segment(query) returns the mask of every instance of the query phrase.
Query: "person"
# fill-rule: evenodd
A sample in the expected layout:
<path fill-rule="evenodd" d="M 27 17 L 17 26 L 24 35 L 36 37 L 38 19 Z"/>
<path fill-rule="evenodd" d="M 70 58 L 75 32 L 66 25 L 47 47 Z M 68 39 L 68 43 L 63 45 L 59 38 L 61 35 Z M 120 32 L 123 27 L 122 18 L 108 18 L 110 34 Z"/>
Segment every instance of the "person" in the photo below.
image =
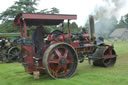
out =
<path fill-rule="evenodd" d="M 83 27 L 81 30 L 80 43 L 81 46 L 85 46 L 83 45 L 89 41 L 89 35 L 87 31 L 86 32 L 86 28 Z"/>
<path fill-rule="evenodd" d="M 83 27 L 81 30 L 82 35 L 83 33 L 87 33 L 86 28 Z"/>
<path fill-rule="evenodd" d="M 0 42 L 0 46 L 3 47 L 5 46 L 6 40 L 5 38 L 2 38 L 2 41 Z"/>
<path fill-rule="evenodd" d="M 32 40 L 34 41 L 35 47 L 35 59 L 37 59 L 38 60 L 41 55 L 42 50 L 43 50 L 45 42 L 44 44 L 44 35 L 49 33 L 47 30 L 46 31 L 42 25 L 40 26 L 38 26 L 35 30 L 32 36 Z"/>

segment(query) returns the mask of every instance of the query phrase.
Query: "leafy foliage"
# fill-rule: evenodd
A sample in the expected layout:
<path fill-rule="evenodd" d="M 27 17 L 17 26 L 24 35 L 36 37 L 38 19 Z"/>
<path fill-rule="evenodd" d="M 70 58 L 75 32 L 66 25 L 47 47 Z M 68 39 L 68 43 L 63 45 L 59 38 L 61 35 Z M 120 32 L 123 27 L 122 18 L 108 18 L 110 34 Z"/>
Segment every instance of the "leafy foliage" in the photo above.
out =
<path fill-rule="evenodd" d="M 6 21 L 10 18 L 14 18 L 18 13 L 23 13 L 21 12 L 26 13 L 35 13 L 36 9 L 37 8 L 33 7 L 37 5 L 36 1 L 37 3 L 37 0 L 18 0 L 20 1 L 16 1 L 15 4 L 10 7 L 2 13 L 1 12 L 0 18 L 1 20 Z"/>
<path fill-rule="evenodd" d="M 14 19 L 17 14 L 20 13 L 36 13 L 51 14 L 55 14 L 59 13 L 59 9 L 58 9 L 54 7 L 49 10 L 48 9 L 44 9 L 39 12 L 36 12 L 37 9 L 34 7 L 37 6 L 37 1 L 39 0 L 20 0 L 18 1 L 17 1 L 13 4 L 15 5 L 13 5 L 0 14 L 0 20 L 2 20 L 2 24 L 0 26 L 0 31 L 3 32 L 15 32 L 18 30 L 13 26 L 13 22 L 12 19 Z M 55 28 L 54 26 L 50 27 L 47 27 L 49 31 Z M 28 27 L 29 32 L 31 32 L 31 31 Z"/>
<path fill-rule="evenodd" d="M 21 0 L 17 1 L 13 4 L 15 5 L 13 5 L 7 9 L 3 12 L 2 12 L 0 16 L 0 20 L 2 20 L 2 24 L 0 26 L 0 32 L 15 32 L 18 30 L 14 27 L 13 23 L 13 20 L 11 20 L 15 18 L 14 17 L 19 13 L 23 13 L 21 12 L 26 13 L 35 13 L 36 9 L 37 8 L 33 7 L 37 5 L 36 1 L 37 3 L 37 0 Z"/>
<path fill-rule="evenodd" d="M 59 13 L 59 9 L 58 9 L 54 7 L 52 8 L 51 9 L 50 14 L 55 14 Z"/>
<path fill-rule="evenodd" d="M 78 32 L 81 30 L 76 23 L 77 22 L 72 22 L 71 24 L 70 22 L 71 33 Z M 68 23 L 64 22 L 64 26 L 63 29 L 64 27 L 64 32 L 67 33 L 68 33 L 69 29 L 68 28 Z M 62 25 L 61 24 L 58 28 L 58 29 L 62 29 Z"/>
<path fill-rule="evenodd" d="M 50 10 L 46 9 L 44 9 L 37 13 L 49 14 L 58 14 L 59 13 L 59 9 L 58 9 L 54 7 L 53 6 Z"/>
<path fill-rule="evenodd" d="M 59 9 L 58 9 L 54 7 L 53 7 L 50 9 L 45 9 L 38 11 L 40 12 L 35 11 L 38 10 L 34 7 L 37 6 L 37 1 L 39 0 L 19 0 L 15 2 L 14 5 L 13 5 L 0 14 L 0 20 L 2 20 L 2 24 L 0 24 L 0 32 L 16 32 L 19 30 L 15 28 L 13 24 L 13 21 L 15 17 L 18 13 L 35 13 L 50 14 L 59 14 Z M 71 25 L 71 32 L 76 32 L 74 31 L 78 32 L 80 30 L 78 26 L 75 22 L 72 22 Z M 46 26 L 45 28 L 49 31 L 56 30 L 54 29 L 59 29 L 59 30 L 63 28 L 60 26 Z M 28 33 L 32 34 L 33 30 L 37 27 L 28 27 L 27 30 L 28 28 Z M 64 30 L 67 31 L 68 31 L 68 27 L 67 23 L 64 23 Z"/>
<path fill-rule="evenodd" d="M 128 14 L 126 15 L 121 17 L 120 21 L 119 22 L 116 26 L 116 28 L 128 28 Z"/>
<path fill-rule="evenodd" d="M 14 32 L 18 32 L 18 29 L 17 28 L 13 26 L 13 21 L 8 21 L 4 22 L 4 23 L 0 25 L 0 32 L 7 33 Z"/>
<path fill-rule="evenodd" d="M 62 24 L 61 24 L 57 26 L 45 26 L 45 30 L 46 29 L 51 32 L 54 30 L 60 30 L 64 29 L 64 32 L 67 33 L 68 33 L 69 29 L 68 31 L 68 25 L 65 21 L 64 24 L 63 28 L 62 29 Z M 76 23 L 77 22 L 72 22 L 70 25 L 71 29 L 71 33 L 78 32 L 81 30 Z"/>

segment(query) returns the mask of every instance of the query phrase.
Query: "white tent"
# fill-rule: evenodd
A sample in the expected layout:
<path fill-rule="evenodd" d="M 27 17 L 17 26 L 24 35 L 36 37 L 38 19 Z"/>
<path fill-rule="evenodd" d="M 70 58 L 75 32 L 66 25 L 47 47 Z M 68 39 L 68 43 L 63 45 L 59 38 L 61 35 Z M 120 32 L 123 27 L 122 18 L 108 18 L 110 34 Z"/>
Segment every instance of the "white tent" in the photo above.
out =
<path fill-rule="evenodd" d="M 128 39 L 128 28 L 119 28 L 121 29 L 116 29 L 115 31 L 111 33 L 110 37 L 116 39 Z"/>

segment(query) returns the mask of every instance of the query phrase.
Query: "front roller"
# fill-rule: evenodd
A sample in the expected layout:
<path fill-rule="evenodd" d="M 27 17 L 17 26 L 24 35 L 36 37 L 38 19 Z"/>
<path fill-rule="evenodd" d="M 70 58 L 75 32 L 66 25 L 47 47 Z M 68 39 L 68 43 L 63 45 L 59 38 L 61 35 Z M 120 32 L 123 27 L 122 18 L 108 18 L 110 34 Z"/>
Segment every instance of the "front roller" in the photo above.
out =
<path fill-rule="evenodd" d="M 103 53 L 102 58 L 100 59 L 94 60 L 93 63 L 94 66 L 98 66 L 109 67 L 114 66 L 114 65 L 116 62 L 116 55 L 117 57 L 115 50 L 111 48 L 107 48 Z"/>
<path fill-rule="evenodd" d="M 77 54 L 73 48 L 69 44 L 63 43 L 56 43 L 58 44 L 54 44 L 49 47 L 45 52 L 43 58 L 43 65 L 46 70 L 51 77 L 55 79 L 68 78 L 69 78 L 75 73 L 78 63 L 78 59 Z"/>

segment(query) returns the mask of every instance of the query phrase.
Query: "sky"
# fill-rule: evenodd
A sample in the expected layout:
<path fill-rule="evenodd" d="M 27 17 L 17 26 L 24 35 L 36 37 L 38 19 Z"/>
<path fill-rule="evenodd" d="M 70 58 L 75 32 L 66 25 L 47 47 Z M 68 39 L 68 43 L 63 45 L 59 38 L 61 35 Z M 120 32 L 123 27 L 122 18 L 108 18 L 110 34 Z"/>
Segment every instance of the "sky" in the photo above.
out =
<path fill-rule="evenodd" d="M 76 21 L 79 26 L 83 26 L 86 22 L 88 18 L 88 16 L 94 12 L 94 10 L 97 6 L 101 6 L 104 5 L 103 2 L 104 1 L 106 0 L 41 0 L 38 2 L 38 6 L 36 8 L 40 10 L 48 8 L 49 9 L 53 7 L 55 7 L 59 9 L 61 14 L 75 14 L 77 15 L 77 19 Z M 16 0 L 2 0 L 0 4 L 0 13 L 5 10 L 9 7 L 13 5 L 15 1 L 18 1 Z M 117 17 L 118 17 L 127 13 L 128 13 L 127 8 L 128 10 L 128 3 L 126 3 L 122 8 L 121 6 L 120 12 Z"/>

